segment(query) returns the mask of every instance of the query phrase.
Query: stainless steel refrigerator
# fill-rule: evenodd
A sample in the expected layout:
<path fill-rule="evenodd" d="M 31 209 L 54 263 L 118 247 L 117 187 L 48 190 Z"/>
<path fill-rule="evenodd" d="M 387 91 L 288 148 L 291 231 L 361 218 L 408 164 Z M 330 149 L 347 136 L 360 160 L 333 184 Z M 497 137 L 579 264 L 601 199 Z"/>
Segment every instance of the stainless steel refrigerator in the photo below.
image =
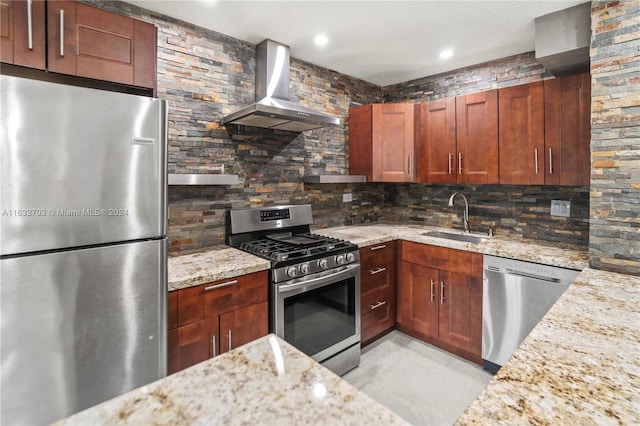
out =
<path fill-rule="evenodd" d="M 166 104 L 162 100 L 1 75 L 0 86 L 1 191 L 0 196 L 0 326 L 1 378 L 0 424 L 39 424 L 53 422 L 166 375 L 166 251 Z"/>

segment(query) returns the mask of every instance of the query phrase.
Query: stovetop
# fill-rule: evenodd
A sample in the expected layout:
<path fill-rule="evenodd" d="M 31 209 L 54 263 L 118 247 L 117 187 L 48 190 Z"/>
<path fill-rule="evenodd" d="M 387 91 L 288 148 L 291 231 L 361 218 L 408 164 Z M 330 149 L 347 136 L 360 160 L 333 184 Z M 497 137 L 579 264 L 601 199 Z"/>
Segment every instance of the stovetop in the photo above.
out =
<path fill-rule="evenodd" d="M 267 235 L 261 238 L 241 243 L 238 248 L 244 251 L 257 255 L 266 259 L 271 260 L 273 267 L 316 259 L 344 252 L 357 250 L 357 246 L 347 241 L 332 238 L 310 233 L 300 233 L 296 234 L 284 232 L 277 234 Z"/>

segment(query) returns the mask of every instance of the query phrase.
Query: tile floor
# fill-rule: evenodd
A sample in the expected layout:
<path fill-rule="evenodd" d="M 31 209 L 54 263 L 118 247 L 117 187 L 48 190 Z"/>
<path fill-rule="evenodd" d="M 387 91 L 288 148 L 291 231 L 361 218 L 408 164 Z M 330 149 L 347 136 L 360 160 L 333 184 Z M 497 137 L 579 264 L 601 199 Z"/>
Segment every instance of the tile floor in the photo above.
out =
<path fill-rule="evenodd" d="M 452 425 L 490 380 L 492 375 L 478 366 L 397 331 L 394 331 L 363 349 L 360 366 L 344 375 L 343 378 L 372 398 L 387 407 L 412 424 L 417 425 Z"/>

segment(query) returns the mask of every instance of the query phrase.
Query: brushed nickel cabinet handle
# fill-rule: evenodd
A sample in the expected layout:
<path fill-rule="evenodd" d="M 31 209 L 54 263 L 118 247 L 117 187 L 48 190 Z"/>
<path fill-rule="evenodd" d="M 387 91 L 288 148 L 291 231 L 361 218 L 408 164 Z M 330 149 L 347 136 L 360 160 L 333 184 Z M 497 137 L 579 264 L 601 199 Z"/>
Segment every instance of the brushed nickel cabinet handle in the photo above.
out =
<path fill-rule="evenodd" d="M 217 356 L 216 355 L 216 337 L 214 334 L 212 337 L 212 349 L 213 357 Z"/>
<path fill-rule="evenodd" d="M 373 251 L 386 248 L 386 245 L 378 245 L 380 246 L 375 246 L 370 248 L 371 251 Z"/>
<path fill-rule="evenodd" d="M 553 174 L 553 169 L 552 154 L 552 150 L 553 149 L 549 148 L 549 166 L 550 174 Z"/>
<path fill-rule="evenodd" d="M 378 268 L 370 270 L 370 274 L 373 275 L 386 271 L 386 268 L 384 267 L 378 267 Z"/>
<path fill-rule="evenodd" d="M 445 282 L 441 281 L 440 290 L 440 302 L 441 306 L 443 304 L 445 299 L 444 296 L 444 283 Z"/>
<path fill-rule="evenodd" d="M 28 0 L 27 3 L 27 8 L 28 40 L 28 48 L 29 50 L 33 50 L 33 29 L 32 8 L 32 0 Z"/>
<path fill-rule="evenodd" d="M 211 286 L 206 287 L 204 290 L 205 292 L 208 291 L 219 288 L 230 286 L 238 283 L 238 280 L 234 280 Z"/>
<path fill-rule="evenodd" d="M 408 157 L 408 174 L 411 175 L 412 173 L 412 157 L 410 154 Z"/>
<path fill-rule="evenodd" d="M 458 174 L 461 175 L 462 173 L 462 155 L 459 151 L 458 156 Z"/>
<path fill-rule="evenodd" d="M 232 348 L 232 331 L 230 330 L 228 330 L 228 350 L 230 351 Z"/>
<path fill-rule="evenodd" d="M 63 9 L 61 9 L 60 12 L 60 56 L 64 58 L 64 13 L 65 13 Z"/>
<path fill-rule="evenodd" d="M 373 310 L 378 308 L 386 304 L 386 301 L 380 301 L 382 302 L 378 302 L 374 305 L 370 305 L 370 309 Z"/>
<path fill-rule="evenodd" d="M 430 301 L 433 302 L 434 300 L 434 281 L 432 278 L 430 281 Z"/>
<path fill-rule="evenodd" d="M 534 157 L 535 169 L 535 173 L 538 174 L 538 150 L 536 147 L 534 150 Z"/>
<path fill-rule="evenodd" d="M 452 153 L 448 153 L 448 174 L 452 174 L 452 165 L 453 157 Z"/>

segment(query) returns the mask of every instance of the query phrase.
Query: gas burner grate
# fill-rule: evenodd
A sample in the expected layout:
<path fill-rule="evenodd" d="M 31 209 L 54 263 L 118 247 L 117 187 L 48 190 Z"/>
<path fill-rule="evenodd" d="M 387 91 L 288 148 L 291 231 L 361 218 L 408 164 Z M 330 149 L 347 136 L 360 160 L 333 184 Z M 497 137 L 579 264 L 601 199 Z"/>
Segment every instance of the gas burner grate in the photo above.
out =
<path fill-rule="evenodd" d="M 239 248 L 244 251 L 257 255 L 275 262 L 280 262 L 288 260 L 297 259 L 303 260 L 306 257 L 316 255 L 322 253 L 330 254 L 332 252 L 341 250 L 352 247 L 354 244 L 341 240 L 309 233 L 302 233 L 291 236 L 291 241 L 303 239 L 312 240 L 317 240 L 312 245 L 307 242 L 300 244 L 293 242 L 287 242 L 285 238 L 278 239 L 268 238 L 263 238 L 256 240 L 241 243 Z"/>

